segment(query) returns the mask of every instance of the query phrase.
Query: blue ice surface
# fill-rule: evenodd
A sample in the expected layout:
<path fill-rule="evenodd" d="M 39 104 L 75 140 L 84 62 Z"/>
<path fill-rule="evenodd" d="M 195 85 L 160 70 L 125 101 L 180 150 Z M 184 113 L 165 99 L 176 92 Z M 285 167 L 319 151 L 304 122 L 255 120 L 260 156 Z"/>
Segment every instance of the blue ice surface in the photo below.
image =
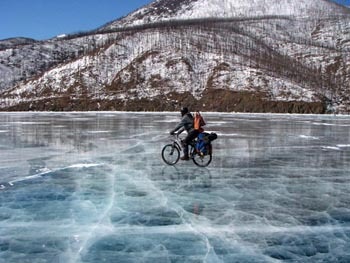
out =
<path fill-rule="evenodd" d="M 191 161 L 169 166 L 163 163 L 160 154 L 162 147 L 170 141 L 168 133 L 180 119 L 179 113 L 143 113 L 90 112 L 86 113 L 0 113 L 0 263 L 27 262 L 182 262 L 350 262 L 350 116 L 204 113 L 207 124 L 206 130 L 215 132 L 220 136 L 213 144 L 213 161 L 208 168 L 198 168 Z"/>

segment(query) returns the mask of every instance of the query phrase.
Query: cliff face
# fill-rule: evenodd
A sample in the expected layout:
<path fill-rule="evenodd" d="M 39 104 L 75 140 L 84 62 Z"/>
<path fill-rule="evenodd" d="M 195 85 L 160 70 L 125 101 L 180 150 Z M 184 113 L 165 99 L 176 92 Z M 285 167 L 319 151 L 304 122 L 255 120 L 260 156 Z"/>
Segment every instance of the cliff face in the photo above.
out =
<path fill-rule="evenodd" d="M 350 74 L 350 19 L 348 9 L 328 1 L 297 1 L 257 0 L 246 2 L 235 0 L 190 0 L 172 1 L 165 0 L 154 2 L 121 19 L 112 22 L 95 31 L 62 37 L 43 42 L 8 45 L 0 51 L 1 66 L 0 105 L 3 110 L 176 110 L 183 104 L 201 110 L 224 111 L 275 112 L 322 113 L 329 111 L 350 112 L 349 80 Z M 305 18 L 306 12 L 314 16 Z"/>

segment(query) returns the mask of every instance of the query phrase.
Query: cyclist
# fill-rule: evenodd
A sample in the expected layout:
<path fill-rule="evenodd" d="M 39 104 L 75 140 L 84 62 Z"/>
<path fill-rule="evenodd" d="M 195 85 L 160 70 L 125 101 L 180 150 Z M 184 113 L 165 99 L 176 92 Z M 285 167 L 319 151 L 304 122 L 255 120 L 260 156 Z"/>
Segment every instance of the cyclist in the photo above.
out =
<path fill-rule="evenodd" d="M 180 112 L 181 112 L 182 119 L 170 133 L 173 136 L 176 131 L 180 131 L 178 132 L 181 133 L 185 130 L 187 131 L 187 135 L 185 139 L 181 142 L 183 142 L 183 157 L 181 157 L 181 160 L 189 160 L 189 152 L 188 154 L 189 149 L 188 145 L 192 142 L 191 141 L 197 137 L 199 133 L 199 131 L 194 129 L 193 117 L 191 113 L 189 111 L 187 107 L 183 107 Z"/>

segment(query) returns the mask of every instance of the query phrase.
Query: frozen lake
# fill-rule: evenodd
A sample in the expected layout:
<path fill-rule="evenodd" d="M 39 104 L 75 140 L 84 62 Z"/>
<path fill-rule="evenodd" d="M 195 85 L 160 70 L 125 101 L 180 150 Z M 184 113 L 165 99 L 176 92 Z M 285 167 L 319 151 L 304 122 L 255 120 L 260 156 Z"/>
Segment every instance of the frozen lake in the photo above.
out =
<path fill-rule="evenodd" d="M 80 262 L 162 262 L 339 262 L 350 262 L 350 116 L 222 114 L 202 113 L 208 124 L 207 130 L 217 132 L 219 137 L 213 144 L 213 160 L 208 168 L 198 168 L 191 162 L 182 162 L 173 167 L 165 165 L 161 160 L 160 151 L 170 138 L 167 134 L 179 120 L 179 114 L 150 113 L 0 113 L 0 263 L 47 262 L 75 263 Z"/>

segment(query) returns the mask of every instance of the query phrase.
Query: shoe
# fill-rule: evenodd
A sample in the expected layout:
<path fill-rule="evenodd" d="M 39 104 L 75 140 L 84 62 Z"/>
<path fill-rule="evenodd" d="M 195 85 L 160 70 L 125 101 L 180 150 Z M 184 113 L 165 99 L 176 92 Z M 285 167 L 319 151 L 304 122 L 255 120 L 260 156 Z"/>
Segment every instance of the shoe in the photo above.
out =
<path fill-rule="evenodd" d="M 182 156 L 184 157 L 179 158 L 184 161 L 188 161 L 190 158 L 187 156 Z"/>

